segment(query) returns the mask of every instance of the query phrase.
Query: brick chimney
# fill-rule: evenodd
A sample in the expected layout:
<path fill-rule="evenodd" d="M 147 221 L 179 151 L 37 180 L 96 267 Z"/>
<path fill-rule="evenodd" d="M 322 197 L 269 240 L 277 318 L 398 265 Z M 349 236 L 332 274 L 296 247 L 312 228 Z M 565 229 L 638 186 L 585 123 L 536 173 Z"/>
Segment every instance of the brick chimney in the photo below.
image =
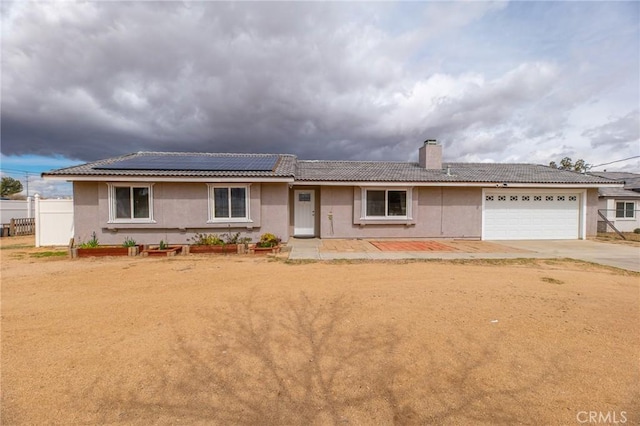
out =
<path fill-rule="evenodd" d="M 424 144 L 419 150 L 419 165 L 425 169 L 429 169 L 442 170 L 442 146 L 438 144 L 436 140 L 429 139 L 424 142 Z"/>

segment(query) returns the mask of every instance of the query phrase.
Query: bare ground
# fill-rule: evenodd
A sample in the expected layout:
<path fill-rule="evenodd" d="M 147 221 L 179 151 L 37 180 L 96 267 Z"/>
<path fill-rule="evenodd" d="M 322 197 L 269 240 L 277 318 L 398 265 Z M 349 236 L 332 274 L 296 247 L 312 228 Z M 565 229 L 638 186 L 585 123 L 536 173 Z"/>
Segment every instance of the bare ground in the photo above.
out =
<path fill-rule="evenodd" d="M 624 414 L 628 424 L 640 423 L 638 394 L 640 345 L 638 340 L 640 275 L 578 262 L 528 260 L 480 262 L 375 262 L 293 263 L 246 256 L 188 256 L 162 259 L 124 258 L 70 260 L 48 254 L 52 250 L 28 248 L 29 240 L 2 240 L 1 260 L 2 286 L 2 424 L 357 424 L 578 424 L 576 416 L 582 411 Z"/>

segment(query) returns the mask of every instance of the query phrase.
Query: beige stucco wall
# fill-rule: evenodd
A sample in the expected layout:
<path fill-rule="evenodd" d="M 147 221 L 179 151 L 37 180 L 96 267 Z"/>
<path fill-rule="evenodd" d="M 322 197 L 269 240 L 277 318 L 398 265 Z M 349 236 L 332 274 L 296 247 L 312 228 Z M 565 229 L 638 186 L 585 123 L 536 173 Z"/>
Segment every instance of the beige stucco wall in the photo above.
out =
<path fill-rule="evenodd" d="M 99 209 L 99 204 L 98 185 L 93 182 L 73 182 L 73 189 L 74 211 L 74 237 L 77 243 L 89 240 L 94 230 L 100 239 L 101 232 L 96 225 L 100 222 Z"/>
<path fill-rule="evenodd" d="M 256 241 L 262 233 L 269 232 L 280 236 L 285 242 L 288 238 L 288 185 L 283 183 L 263 184 L 255 183 L 250 186 L 250 215 L 252 222 L 239 224 L 208 223 L 208 188 L 206 183 L 154 183 L 153 188 L 153 216 L 155 223 L 132 224 L 118 223 L 109 223 L 108 185 L 104 182 L 74 182 L 74 193 L 75 237 L 80 242 L 88 240 L 95 231 L 101 244 L 121 244 L 126 237 L 131 237 L 141 244 L 158 244 L 160 240 L 175 244 L 185 244 L 196 232 L 221 234 L 226 232 L 239 233 Z"/>
<path fill-rule="evenodd" d="M 260 203 L 261 215 L 261 220 L 260 233 L 268 232 L 276 235 L 286 242 L 289 238 L 289 199 L 288 184 L 275 184 L 263 183 L 261 186 L 261 199 Z M 258 200 L 251 206 L 258 204 Z"/>
<path fill-rule="evenodd" d="M 225 224 L 207 224 L 208 190 L 206 183 L 156 183 L 153 187 L 154 194 L 153 203 L 155 224 L 109 224 L 108 185 L 103 182 L 74 182 L 74 196 L 75 236 L 77 241 L 87 241 L 95 230 L 101 244 L 121 244 L 127 236 L 142 244 L 157 244 L 161 239 L 174 244 L 185 244 L 197 232 L 211 233 L 240 232 L 256 241 L 263 232 L 273 233 L 287 241 L 292 230 L 292 208 L 291 191 L 286 183 L 271 183 L 251 184 L 250 191 L 251 224 L 235 224 L 230 228 Z M 482 213 L 482 188 L 413 187 L 412 208 L 412 218 L 400 223 L 367 221 L 360 218 L 360 187 L 346 186 L 324 186 L 316 188 L 316 200 L 318 204 L 317 233 L 321 238 L 466 238 L 479 239 L 481 235 Z M 598 189 L 589 189 L 587 193 L 586 230 L 587 236 L 595 236 L 597 229 Z"/>
<path fill-rule="evenodd" d="M 412 200 L 413 204 L 412 220 L 407 220 L 397 224 L 389 221 L 378 224 L 374 221 L 360 220 L 360 187 L 325 186 L 321 188 L 321 200 L 320 237 L 325 238 L 385 238 L 390 237 L 413 238 L 481 238 L 481 188 L 436 188 L 428 187 L 414 188 Z"/>
<path fill-rule="evenodd" d="M 597 188 L 593 189 L 587 189 L 586 202 L 587 205 L 586 210 L 586 236 L 589 237 L 597 236 L 598 207 L 598 192 Z"/>
<path fill-rule="evenodd" d="M 630 198 L 621 197 L 617 198 L 599 198 L 598 203 L 598 208 L 603 210 L 604 213 L 608 218 L 620 232 L 633 232 L 636 228 L 640 228 L 640 212 L 638 211 L 640 208 L 640 201 Z M 634 218 L 616 218 L 616 202 L 633 202 L 636 212 Z M 616 232 L 608 226 L 606 228 L 606 232 Z M 602 221 L 598 216 L 597 220 Z"/>

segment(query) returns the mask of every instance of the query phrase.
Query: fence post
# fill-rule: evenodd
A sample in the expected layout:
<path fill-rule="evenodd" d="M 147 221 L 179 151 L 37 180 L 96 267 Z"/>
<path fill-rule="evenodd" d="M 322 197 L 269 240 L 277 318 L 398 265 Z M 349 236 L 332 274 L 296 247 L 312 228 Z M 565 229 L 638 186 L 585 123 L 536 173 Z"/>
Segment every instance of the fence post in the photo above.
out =
<path fill-rule="evenodd" d="M 32 197 L 30 196 L 28 196 L 26 200 L 27 200 L 27 218 L 32 218 Z"/>
<path fill-rule="evenodd" d="M 15 219 L 13 218 L 10 219 L 10 224 L 9 235 L 11 236 L 15 236 Z"/>
<path fill-rule="evenodd" d="M 40 222 L 41 224 L 40 217 L 40 198 L 39 194 L 35 194 L 35 245 L 36 247 L 40 247 Z"/>

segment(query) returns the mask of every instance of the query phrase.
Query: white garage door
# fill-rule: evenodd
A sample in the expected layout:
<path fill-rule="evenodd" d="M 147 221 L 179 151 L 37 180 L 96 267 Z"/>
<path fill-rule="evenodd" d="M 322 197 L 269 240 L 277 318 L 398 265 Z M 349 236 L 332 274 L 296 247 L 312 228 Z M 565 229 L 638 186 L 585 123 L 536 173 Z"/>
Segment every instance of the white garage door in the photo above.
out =
<path fill-rule="evenodd" d="M 580 235 L 580 196 L 576 193 L 532 192 L 509 190 L 503 190 L 494 192 L 486 191 L 484 197 L 484 228 L 483 239 L 488 240 L 547 239 L 578 239 Z"/>

